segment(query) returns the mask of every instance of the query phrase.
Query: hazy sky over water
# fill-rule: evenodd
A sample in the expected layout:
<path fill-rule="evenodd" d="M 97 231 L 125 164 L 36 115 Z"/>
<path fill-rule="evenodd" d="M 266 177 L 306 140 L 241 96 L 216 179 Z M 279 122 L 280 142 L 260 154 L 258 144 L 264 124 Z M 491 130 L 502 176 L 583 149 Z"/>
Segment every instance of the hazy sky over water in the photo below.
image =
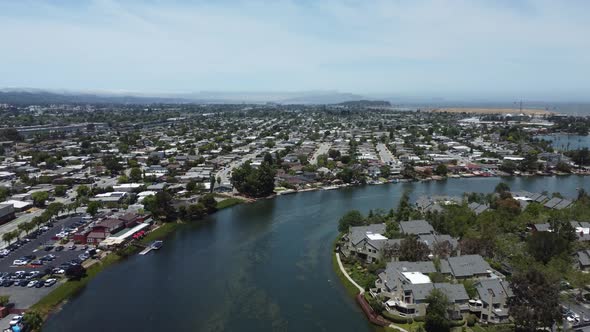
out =
<path fill-rule="evenodd" d="M 273 91 L 334 90 L 363 94 L 386 94 L 410 96 L 553 99 L 566 100 L 590 100 L 590 1 L 460 1 L 311 0 L 299 1 L 154 1 L 115 0 L 77 1 L 19 1 L 0 1 L 0 87 L 27 87 L 84 90 L 118 90 L 148 92 L 183 92 L 207 90 L 232 91 Z"/>

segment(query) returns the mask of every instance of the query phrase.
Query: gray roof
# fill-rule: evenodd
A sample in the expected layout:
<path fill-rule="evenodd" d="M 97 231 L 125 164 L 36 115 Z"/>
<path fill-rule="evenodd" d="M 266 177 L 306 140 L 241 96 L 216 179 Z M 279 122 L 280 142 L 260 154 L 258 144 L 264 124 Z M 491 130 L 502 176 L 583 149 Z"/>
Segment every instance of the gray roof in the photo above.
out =
<path fill-rule="evenodd" d="M 386 264 L 385 272 L 379 275 L 380 278 L 387 283 L 390 288 L 396 287 L 397 281 L 400 277 L 400 273 L 407 272 L 420 272 L 426 275 L 436 272 L 436 269 L 432 261 L 417 262 L 399 261 L 393 261 Z"/>
<path fill-rule="evenodd" d="M 428 284 L 414 284 L 404 285 L 404 290 L 408 290 L 412 292 L 414 299 L 414 301 L 423 301 L 427 298 L 430 293 L 434 288 L 434 284 L 430 283 Z"/>
<path fill-rule="evenodd" d="M 537 231 L 542 232 L 549 231 L 551 228 L 549 223 L 543 223 L 539 224 L 535 224 L 534 226 Z"/>
<path fill-rule="evenodd" d="M 383 223 L 384 224 L 374 224 L 363 226 L 356 226 L 350 227 L 349 232 L 349 240 L 355 245 L 365 239 L 367 233 L 380 234 L 384 234 L 387 226 Z"/>
<path fill-rule="evenodd" d="M 433 227 L 425 220 L 413 220 L 411 221 L 404 221 L 400 222 L 400 231 L 405 234 L 419 235 L 422 234 L 432 234 L 434 231 Z"/>
<path fill-rule="evenodd" d="M 480 204 L 476 202 L 473 202 L 468 205 L 468 208 L 472 210 L 476 215 L 478 215 L 487 210 L 488 210 L 489 207 L 485 204 Z"/>
<path fill-rule="evenodd" d="M 590 250 L 589 250 L 585 249 L 587 250 L 582 250 L 577 252 L 576 255 L 579 263 L 581 267 L 586 267 L 590 266 Z"/>
<path fill-rule="evenodd" d="M 396 245 L 401 245 L 401 243 L 402 239 L 389 239 L 385 240 L 368 240 L 367 242 L 376 249 L 379 250 L 381 250 L 382 249 L 384 245 L 388 244 L 389 245 L 393 245 L 398 244 Z"/>
<path fill-rule="evenodd" d="M 553 208 L 563 200 L 562 199 L 554 197 L 543 205 L 548 208 Z"/>
<path fill-rule="evenodd" d="M 434 289 L 438 289 L 442 291 L 448 298 L 450 302 L 458 302 L 465 301 L 469 300 L 466 290 L 462 284 L 438 283 L 430 283 L 428 284 L 414 284 L 404 285 L 403 289 L 406 290 L 411 291 L 413 295 L 415 301 L 420 302 L 425 300 Z"/>
<path fill-rule="evenodd" d="M 479 255 L 465 255 L 463 256 L 448 257 L 448 261 L 452 275 L 455 277 L 470 277 L 481 274 L 486 274 L 488 270 L 491 270 L 491 268 L 487 262 Z"/>
<path fill-rule="evenodd" d="M 488 303 L 490 299 L 490 295 L 492 295 L 491 299 L 494 304 L 505 304 L 506 299 L 513 296 L 513 293 L 508 282 L 497 279 L 485 279 L 478 281 L 475 285 L 478 295 L 481 301 L 485 303 Z"/>
<path fill-rule="evenodd" d="M 440 289 L 447 297 L 450 302 L 457 302 L 466 301 L 470 299 L 467 293 L 463 284 L 438 283 L 435 283 L 434 286 L 436 289 Z"/>

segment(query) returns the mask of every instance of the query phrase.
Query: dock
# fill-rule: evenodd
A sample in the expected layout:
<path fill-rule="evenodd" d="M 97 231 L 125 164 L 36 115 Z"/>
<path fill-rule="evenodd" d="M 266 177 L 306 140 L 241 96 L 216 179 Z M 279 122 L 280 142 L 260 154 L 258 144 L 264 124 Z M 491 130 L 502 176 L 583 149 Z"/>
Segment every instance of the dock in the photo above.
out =
<path fill-rule="evenodd" d="M 163 243 L 163 242 L 158 240 L 153 242 L 139 253 L 139 255 L 145 255 L 151 251 L 160 249 L 162 247 Z"/>
<path fill-rule="evenodd" d="M 153 246 L 148 246 L 140 252 L 139 255 L 144 255 L 148 253 L 155 248 L 151 247 Z"/>

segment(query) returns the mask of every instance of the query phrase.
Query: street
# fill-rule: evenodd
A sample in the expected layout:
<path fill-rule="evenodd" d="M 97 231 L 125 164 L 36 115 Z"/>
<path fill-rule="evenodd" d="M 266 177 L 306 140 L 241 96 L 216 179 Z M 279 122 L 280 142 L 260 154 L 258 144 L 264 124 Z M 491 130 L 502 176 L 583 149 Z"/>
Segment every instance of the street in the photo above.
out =
<path fill-rule="evenodd" d="M 332 144 L 324 142 L 325 143 L 320 143 L 318 147 L 309 160 L 309 163 L 313 165 L 317 164 L 317 159 L 320 155 L 325 154 L 327 154 Z"/>

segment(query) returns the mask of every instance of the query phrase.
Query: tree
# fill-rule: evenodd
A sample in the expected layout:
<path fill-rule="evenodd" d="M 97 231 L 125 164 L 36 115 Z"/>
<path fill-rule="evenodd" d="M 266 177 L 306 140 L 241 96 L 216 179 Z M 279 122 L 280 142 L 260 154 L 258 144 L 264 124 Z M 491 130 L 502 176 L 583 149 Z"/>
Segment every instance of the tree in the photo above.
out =
<path fill-rule="evenodd" d="M 451 254 L 453 252 L 453 248 L 451 244 L 448 240 L 444 240 L 446 241 L 441 241 L 433 243 L 433 254 L 437 257 L 444 258 L 448 258 Z"/>
<path fill-rule="evenodd" d="M 500 194 L 505 192 L 509 192 L 510 190 L 510 189 L 509 185 L 504 182 L 501 182 L 497 184 L 494 190 L 496 193 Z"/>
<path fill-rule="evenodd" d="M 54 190 L 54 194 L 59 197 L 61 197 L 65 196 L 67 189 L 67 187 L 63 185 L 57 185 Z"/>
<path fill-rule="evenodd" d="M 205 209 L 207 213 L 212 213 L 216 211 L 217 211 L 217 200 L 216 202 L 215 197 L 213 194 L 209 193 L 210 194 L 206 194 L 199 198 L 199 203 L 201 203 Z"/>
<path fill-rule="evenodd" d="M 517 164 L 514 162 L 510 160 L 504 160 L 502 164 L 499 168 L 503 171 L 512 174 L 517 168 Z"/>
<path fill-rule="evenodd" d="M 95 201 L 90 201 L 87 206 L 86 212 L 92 216 L 94 217 L 97 214 L 100 207 L 101 206 L 99 202 Z"/>
<path fill-rule="evenodd" d="M 395 243 L 391 244 L 392 243 L 385 243 L 383 246 L 382 251 L 383 259 L 387 261 L 388 261 L 395 257 L 399 257 L 400 255 L 400 248 L 399 244 Z"/>
<path fill-rule="evenodd" d="M 440 164 L 435 168 L 434 173 L 437 175 L 442 176 L 446 176 L 448 172 L 448 170 L 447 166 L 443 164 Z"/>
<path fill-rule="evenodd" d="M 571 172 L 571 168 L 569 164 L 559 161 L 556 165 L 556 170 L 557 170 L 564 173 L 569 173 Z"/>
<path fill-rule="evenodd" d="M 352 210 L 348 212 L 345 215 L 340 218 L 339 223 L 338 230 L 341 232 L 347 232 L 350 227 L 353 226 L 359 226 L 364 224 L 364 219 L 361 213 L 357 210 Z"/>
<path fill-rule="evenodd" d="M 5 307 L 9 304 L 10 298 L 10 296 L 8 295 L 1 295 L 0 298 L 0 307 Z"/>
<path fill-rule="evenodd" d="M 385 178 L 389 178 L 389 177 L 391 174 L 391 169 L 388 165 L 384 165 L 380 167 L 380 175 Z"/>
<path fill-rule="evenodd" d="M 75 198 L 80 199 L 88 196 L 90 192 L 90 188 L 88 186 L 84 185 L 81 185 L 76 188 L 77 197 Z"/>
<path fill-rule="evenodd" d="M 241 193 L 253 197 L 265 197 L 272 194 L 274 191 L 274 183 L 275 171 L 268 162 L 263 162 L 259 168 L 253 168 L 249 162 L 247 162 L 233 170 L 231 178 L 232 185 Z"/>
<path fill-rule="evenodd" d="M 155 195 L 151 195 L 144 198 L 142 202 L 146 210 L 150 211 L 155 218 L 166 222 L 170 222 L 176 220 L 176 211 L 172 205 L 172 196 L 166 191 L 161 191 Z"/>
<path fill-rule="evenodd" d="M 447 310 L 449 303 L 447 296 L 439 289 L 433 289 L 430 293 L 426 299 L 426 303 L 429 303 L 426 309 L 425 322 L 424 327 L 427 332 L 445 332 L 450 331 L 450 323 L 447 317 Z"/>
<path fill-rule="evenodd" d="M 43 191 L 38 191 L 40 192 L 35 192 L 30 196 L 32 197 L 34 206 L 38 207 L 42 207 L 44 206 L 46 201 L 49 197 L 48 193 Z"/>
<path fill-rule="evenodd" d="M 428 247 L 424 242 L 420 241 L 417 236 L 408 236 L 402 240 L 400 244 L 400 260 L 413 262 L 418 261 L 423 261 L 427 260 L 430 251 Z"/>
<path fill-rule="evenodd" d="M 184 210 L 184 214 L 182 218 L 187 221 L 195 221 L 203 218 L 206 214 L 206 209 L 202 203 L 198 203 L 196 204 L 192 204 L 185 208 Z"/>
<path fill-rule="evenodd" d="M 131 181 L 132 182 L 136 183 L 141 181 L 142 179 L 142 173 L 141 169 L 137 167 L 133 167 L 130 171 L 129 178 Z"/>
<path fill-rule="evenodd" d="M 196 182 L 195 180 L 191 180 L 187 183 L 186 188 L 186 190 L 191 193 L 195 191 L 196 187 Z"/>
<path fill-rule="evenodd" d="M 25 324 L 30 330 L 31 331 L 35 332 L 36 331 L 40 331 L 43 321 L 42 317 L 38 312 L 33 310 L 29 310 L 24 314 L 23 319 L 23 320 Z"/>
<path fill-rule="evenodd" d="M 386 231 L 384 235 L 386 237 L 390 239 L 399 238 L 401 234 L 400 229 L 399 223 L 395 221 L 391 220 L 386 222 Z"/>
<path fill-rule="evenodd" d="M 561 321 L 561 315 L 559 309 L 559 282 L 553 280 L 544 272 L 533 266 L 529 265 L 528 269 L 517 273 L 512 277 L 511 286 L 514 296 L 510 298 L 508 303 L 510 308 L 511 315 L 517 328 L 527 331 L 536 331 L 540 328 L 544 329 L 549 328 L 557 321 Z"/>
<path fill-rule="evenodd" d="M 102 158 L 102 163 L 108 171 L 109 170 L 111 174 L 118 174 L 123 168 L 118 157 L 110 155 L 107 155 Z"/>
<path fill-rule="evenodd" d="M 409 192 L 405 191 L 399 201 L 395 215 L 396 217 L 396 221 L 398 221 L 409 220 L 410 214 L 411 214 L 413 209 L 410 203 L 409 198 Z"/>
<path fill-rule="evenodd" d="M 16 237 L 13 231 L 9 232 L 7 232 L 2 235 L 2 240 L 8 244 L 10 244 Z"/>
<path fill-rule="evenodd" d="M 70 280 L 79 280 L 86 276 L 86 269 L 81 265 L 72 265 L 66 269 L 65 272 L 65 276 Z"/>

